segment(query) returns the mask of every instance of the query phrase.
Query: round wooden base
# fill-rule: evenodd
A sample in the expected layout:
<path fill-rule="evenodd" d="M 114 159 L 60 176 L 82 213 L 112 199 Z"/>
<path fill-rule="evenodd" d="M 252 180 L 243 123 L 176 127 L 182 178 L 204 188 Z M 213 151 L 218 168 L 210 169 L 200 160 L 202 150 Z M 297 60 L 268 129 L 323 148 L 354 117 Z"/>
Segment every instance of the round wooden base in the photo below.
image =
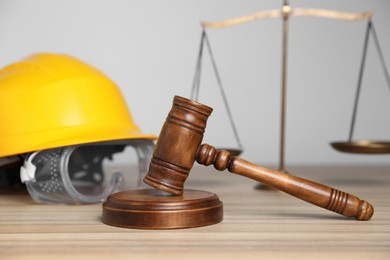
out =
<path fill-rule="evenodd" d="M 221 222 L 223 218 L 223 204 L 216 194 L 205 191 L 193 190 L 184 190 L 183 195 L 179 196 L 175 196 L 155 189 L 143 189 L 141 190 L 134 190 L 116 193 L 109 196 L 103 206 L 103 215 L 102 219 L 103 223 L 114 226 L 126 228 L 149 229 L 172 229 L 187 228 L 211 225 Z"/>

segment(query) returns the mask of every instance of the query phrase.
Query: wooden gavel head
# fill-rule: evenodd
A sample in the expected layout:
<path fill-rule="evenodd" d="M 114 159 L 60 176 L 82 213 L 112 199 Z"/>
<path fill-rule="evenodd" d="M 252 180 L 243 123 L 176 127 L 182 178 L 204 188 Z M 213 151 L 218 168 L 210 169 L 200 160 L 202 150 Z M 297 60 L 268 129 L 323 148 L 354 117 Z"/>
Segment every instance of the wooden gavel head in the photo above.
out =
<path fill-rule="evenodd" d="M 145 177 L 144 182 L 153 187 L 180 196 L 183 192 L 183 186 L 195 161 L 198 148 L 201 144 L 206 126 L 207 119 L 214 110 L 207 106 L 176 95 L 173 101 L 173 105 L 163 126 L 158 139 L 150 165 L 149 171 Z"/>

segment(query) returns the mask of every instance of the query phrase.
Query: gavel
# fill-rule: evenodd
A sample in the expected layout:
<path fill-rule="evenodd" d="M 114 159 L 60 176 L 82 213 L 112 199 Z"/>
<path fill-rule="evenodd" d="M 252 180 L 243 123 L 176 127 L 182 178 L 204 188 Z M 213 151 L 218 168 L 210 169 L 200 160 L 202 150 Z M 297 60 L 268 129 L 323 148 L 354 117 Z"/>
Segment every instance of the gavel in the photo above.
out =
<path fill-rule="evenodd" d="M 208 166 L 213 164 L 216 170 L 222 171 L 226 169 L 230 172 L 250 178 L 318 206 L 348 217 L 354 217 L 358 220 L 368 220 L 372 217 L 374 210 L 371 204 L 355 196 L 322 184 L 257 165 L 235 156 L 231 156 L 229 152 L 225 150 L 217 151 L 213 146 L 206 144 L 201 145 L 208 118 L 211 114 L 213 109 L 205 105 L 176 95 L 173 100 L 173 105 L 163 126 L 156 144 L 149 170 L 144 179 L 145 183 L 157 189 L 176 195 L 182 195 L 184 184 L 195 161 L 202 165 Z"/>

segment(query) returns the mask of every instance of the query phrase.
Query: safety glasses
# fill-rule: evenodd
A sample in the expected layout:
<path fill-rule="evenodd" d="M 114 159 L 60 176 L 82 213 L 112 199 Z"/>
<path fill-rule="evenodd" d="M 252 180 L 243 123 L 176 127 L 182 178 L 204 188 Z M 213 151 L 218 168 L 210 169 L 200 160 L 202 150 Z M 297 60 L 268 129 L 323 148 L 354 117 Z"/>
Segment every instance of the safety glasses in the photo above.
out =
<path fill-rule="evenodd" d="M 115 192 L 131 189 L 136 189 L 142 187 L 142 180 L 148 169 L 154 146 L 153 141 L 140 139 L 116 142 L 107 142 L 65 147 L 45 150 L 35 152 L 26 156 L 24 164 L 21 168 L 21 179 L 26 185 L 30 195 L 37 203 L 54 203 L 77 204 L 98 203 L 103 201 L 111 194 Z"/>

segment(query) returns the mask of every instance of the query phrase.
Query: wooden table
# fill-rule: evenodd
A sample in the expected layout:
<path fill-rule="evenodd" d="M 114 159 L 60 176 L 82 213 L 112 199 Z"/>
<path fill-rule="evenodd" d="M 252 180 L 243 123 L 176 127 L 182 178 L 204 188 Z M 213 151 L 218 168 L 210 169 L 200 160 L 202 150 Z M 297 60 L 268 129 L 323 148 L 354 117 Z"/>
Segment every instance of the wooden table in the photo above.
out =
<path fill-rule="evenodd" d="M 390 166 L 357 167 L 313 166 L 297 167 L 289 166 L 289 171 L 296 175 L 329 185 L 355 195 L 372 203 L 375 209 L 373 219 L 367 222 L 359 222 L 316 207 L 274 190 L 254 190 L 254 181 L 225 172 L 217 172 L 212 168 L 200 167 L 194 168 L 185 187 L 215 192 L 224 203 L 224 222 L 211 226 L 191 229 L 158 231 L 125 229 L 113 227 L 102 224 L 101 219 L 102 208 L 100 204 L 94 205 L 38 205 L 32 201 L 24 188 L 0 190 L 0 259 L 13 259 L 47 257 L 70 259 L 115 259 L 132 256 L 136 259 L 202 259 L 256 259 L 270 259 L 274 258 L 295 259 L 390 259 Z"/>

